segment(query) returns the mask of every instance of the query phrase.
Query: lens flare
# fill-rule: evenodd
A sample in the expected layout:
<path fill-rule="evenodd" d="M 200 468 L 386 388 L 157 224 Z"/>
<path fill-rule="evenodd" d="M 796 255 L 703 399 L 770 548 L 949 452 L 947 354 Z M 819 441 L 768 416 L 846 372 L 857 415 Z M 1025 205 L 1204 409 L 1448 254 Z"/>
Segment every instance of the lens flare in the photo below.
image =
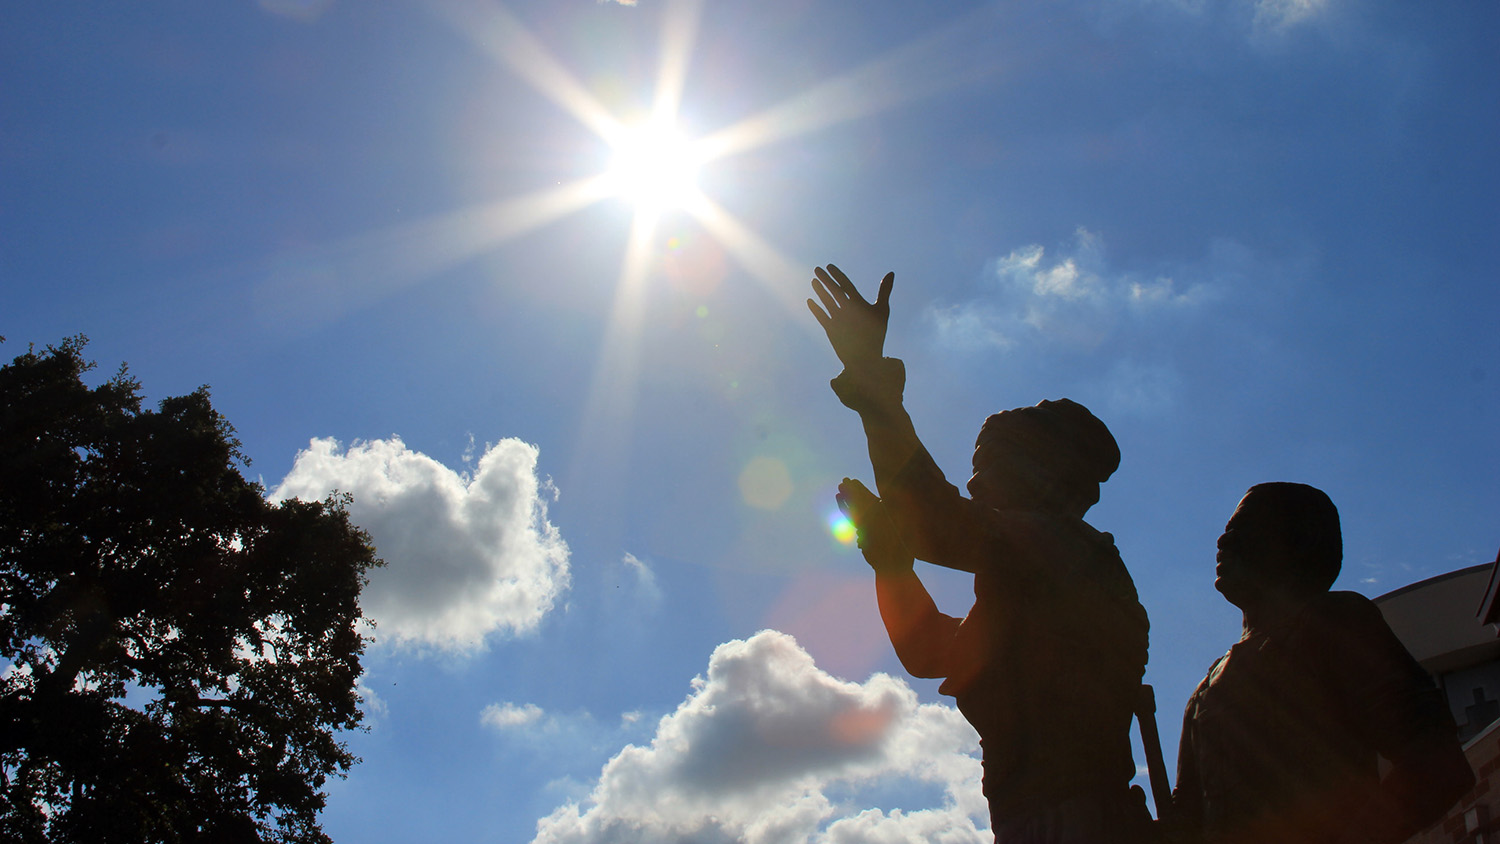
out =
<path fill-rule="evenodd" d="M 739 477 L 739 486 L 744 502 L 754 508 L 773 511 L 779 509 L 793 493 L 794 485 L 785 462 L 778 458 L 757 455 L 749 461 Z"/>
<path fill-rule="evenodd" d="M 835 540 L 844 545 L 852 545 L 856 539 L 856 530 L 854 525 L 848 517 L 838 512 L 829 515 L 829 524 L 830 530 Z"/>

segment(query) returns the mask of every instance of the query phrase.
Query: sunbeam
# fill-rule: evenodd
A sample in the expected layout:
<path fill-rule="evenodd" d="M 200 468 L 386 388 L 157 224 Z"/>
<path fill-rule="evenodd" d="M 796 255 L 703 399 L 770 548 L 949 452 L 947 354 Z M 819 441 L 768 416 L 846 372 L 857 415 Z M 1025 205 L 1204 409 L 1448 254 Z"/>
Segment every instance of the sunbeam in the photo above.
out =
<path fill-rule="evenodd" d="M 810 272 L 807 262 L 793 261 L 700 192 L 685 207 L 710 233 L 773 297 L 790 314 L 798 317 L 805 308 L 800 287 L 794 288 L 787 283 L 790 279 L 800 279 Z M 810 329 L 817 329 L 817 325 L 807 320 L 794 319 L 794 323 Z"/>
<path fill-rule="evenodd" d="M 276 265 L 257 291 L 257 299 L 267 302 L 279 301 L 278 309 L 297 313 L 301 319 L 320 319 L 317 309 L 344 309 L 377 300 L 400 289 L 470 259 L 506 241 L 539 228 L 597 202 L 609 195 L 609 183 L 602 175 L 525 195 L 465 208 L 433 218 L 365 233 L 301 252 Z"/>
<path fill-rule="evenodd" d="M 467 37 L 483 50 L 501 61 L 521 78 L 600 137 L 611 142 L 623 129 L 620 122 L 571 74 L 553 56 L 524 26 L 499 3 L 480 0 L 443 0 L 434 5 L 458 33 Z"/>
<path fill-rule="evenodd" d="M 603 339 L 600 347 L 575 441 L 580 444 L 570 460 L 568 486 L 582 483 L 605 484 L 614 489 L 630 488 L 624 475 L 626 447 L 632 435 L 640 348 L 639 339 L 645 277 L 650 266 L 651 244 L 657 225 L 657 214 L 638 209 L 633 222 Z"/>
<path fill-rule="evenodd" d="M 633 221 L 581 424 L 580 442 L 590 444 L 573 459 L 576 478 L 622 460 L 635 398 L 644 286 L 653 264 L 653 238 L 659 216 L 675 211 L 687 212 L 785 311 L 793 323 L 813 332 L 817 327 L 802 314 L 807 262 L 792 260 L 698 188 L 698 168 L 710 162 L 858 118 L 995 73 L 1001 63 L 964 42 L 975 28 L 970 15 L 840 76 L 702 138 L 687 137 L 678 122 L 702 10 L 702 0 L 672 0 L 662 13 L 657 72 L 649 117 L 632 126 L 608 111 L 517 18 L 498 2 L 486 0 L 437 0 L 443 17 L 457 30 L 604 141 L 613 153 L 604 173 L 559 195 L 508 201 L 487 227 L 465 218 L 437 235 L 455 243 L 449 255 L 470 254 L 520 230 L 522 220 L 552 219 L 601 199 L 618 198 L 634 208 Z"/>
<path fill-rule="evenodd" d="M 767 144 L 819 130 L 894 107 L 899 104 L 987 77 L 999 71 L 999 60 L 963 46 L 974 31 L 973 18 L 988 12 L 982 9 L 953 21 L 927 36 L 728 127 L 706 136 L 701 142 L 704 162 L 746 152 Z"/>
<path fill-rule="evenodd" d="M 999 60 L 965 48 L 964 41 L 974 29 L 972 17 L 989 13 L 985 8 L 953 21 L 927 36 L 742 121 L 698 139 L 687 138 L 676 123 L 702 8 L 701 0 L 674 0 L 663 13 L 658 71 L 650 119 L 632 127 L 608 112 L 512 14 L 499 3 L 479 0 L 444 0 L 438 7 L 453 26 L 604 140 L 614 152 L 601 181 L 599 198 L 617 196 L 637 208 L 636 233 L 646 228 L 643 218 L 679 207 L 691 212 L 790 313 L 800 309 L 800 291 L 793 293 L 786 280 L 802 277 L 804 262 L 792 261 L 696 188 L 697 169 L 708 162 L 887 109 L 898 104 L 989 75 L 999 70 Z"/>
<path fill-rule="evenodd" d="M 682 92 L 685 86 L 687 68 L 690 60 L 701 12 L 701 0 L 675 0 L 664 14 L 653 116 L 655 120 L 675 121 L 680 108 Z"/>

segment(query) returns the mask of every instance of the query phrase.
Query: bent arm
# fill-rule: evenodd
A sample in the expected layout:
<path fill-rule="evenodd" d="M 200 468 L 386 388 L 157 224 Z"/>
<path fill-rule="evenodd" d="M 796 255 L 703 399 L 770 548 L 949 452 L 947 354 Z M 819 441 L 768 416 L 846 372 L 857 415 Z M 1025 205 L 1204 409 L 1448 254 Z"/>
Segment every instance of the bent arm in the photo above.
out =
<path fill-rule="evenodd" d="M 941 613 L 916 574 L 908 568 L 905 572 L 881 572 L 876 577 L 877 596 L 881 616 L 898 657 L 905 669 L 916 678 L 947 678 L 952 672 L 953 641 L 961 620 Z"/>
<path fill-rule="evenodd" d="M 1456 728 L 1440 695 L 1423 674 L 1401 689 L 1391 689 L 1369 701 L 1371 709 L 1384 710 L 1389 719 L 1380 752 L 1392 765 L 1368 803 L 1356 813 L 1358 833 L 1350 838 L 1363 844 L 1398 844 L 1438 820 L 1475 784 L 1475 775 L 1456 737 Z"/>
<path fill-rule="evenodd" d="M 847 478 L 839 485 L 838 505 L 856 526 L 856 537 L 863 556 L 875 571 L 878 605 L 886 629 L 903 667 L 914 676 L 926 678 L 945 677 L 950 674 L 953 657 L 953 641 L 960 624 L 959 620 L 940 613 L 930 595 L 913 570 L 913 557 L 899 536 L 888 507 L 859 481 Z"/>
<path fill-rule="evenodd" d="M 1475 776 L 1463 752 L 1450 735 L 1440 741 L 1425 742 L 1409 749 L 1392 762 L 1392 769 L 1381 781 L 1377 795 L 1360 814 L 1366 834 L 1360 841 L 1375 844 L 1399 844 L 1439 819 L 1474 785 Z"/>
<path fill-rule="evenodd" d="M 1373 844 L 1397 844 L 1441 818 L 1475 782 L 1474 774 L 1457 738 L 1457 730 L 1445 701 L 1431 679 L 1390 630 L 1372 603 L 1335 592 L 1335 623 L 1348 637 L 1346 648 L 1355 658 L 1341 661 L 1348 688 L 1355 689 L 1368 733 L 1374 740 L 1377 752 L 1391 763 L 1391 768 L 1366 806 L 1358 814 L 1358 835 L 1350 839 Z"/>

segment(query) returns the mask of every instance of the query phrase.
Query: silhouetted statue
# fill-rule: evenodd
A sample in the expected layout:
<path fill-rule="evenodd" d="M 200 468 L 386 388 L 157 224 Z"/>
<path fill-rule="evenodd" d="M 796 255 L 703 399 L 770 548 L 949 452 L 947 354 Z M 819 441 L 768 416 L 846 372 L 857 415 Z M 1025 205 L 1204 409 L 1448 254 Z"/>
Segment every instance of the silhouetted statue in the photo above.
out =
<path fill-rule="evenodd" d="M 1342 546 L 1338 512 L 1326 493 L 1303 484 L 1272 483 L 1253 486 L 1242 499 L 1218 541 L 1216 589 L 1243 612 L 1243 638 L 1213 665 L 1186 705 L 1173 801 L 1174 820 L 1182 826 L 1182 840 L 1221 844 L 1328 844 L 1396 844 L 1439 818 L 1475 782 L 1447 706 L 1430 679 L 1393 634 L 1372 602 L 1355 593 L 1329 591 L 1341 568 Z M 1376 757 L 1389 761 L 1390 771 L 1381 778 Z"/>
<path fill-rule="evenodd" d="M 1129 787 L 1135 771 L 1129 740 L 1130 721 L 1147 657 L 1148 619 L 1110 535 L 1091 528 L 1082 518 L 1119 462 L 1118 448 L 1108 429 L 1083 406 L 1065 399 L 995 414 L 986 420 L 976 442 L 968 499 L 947 481 L 919 440 L 903 403 L 904 365 L 882 355 L 894 274 L 885 276 L 874 304 L 866 302 L 843 273 L 831 265 L 817 270 L 813 287 L 822 305 L 807 301 L 846 368 L 832 383 L 840 400 L 861 416 L 880 498 L 856 480 L 841 483 L 839 502 L 855 524 L 865 558 L 875 570 L 880 612 L 902 665 L 916 677 L 946 678 L 941 687 L 981 735 L 986 795 L 997 840 L 1006 844 L 1098 844 L 1145 841 L 1151 828 L 1142 793 Z M 963 620 L 940 613 L 913 569 L 913 558 L 974 573 L 975 603 Z"/>

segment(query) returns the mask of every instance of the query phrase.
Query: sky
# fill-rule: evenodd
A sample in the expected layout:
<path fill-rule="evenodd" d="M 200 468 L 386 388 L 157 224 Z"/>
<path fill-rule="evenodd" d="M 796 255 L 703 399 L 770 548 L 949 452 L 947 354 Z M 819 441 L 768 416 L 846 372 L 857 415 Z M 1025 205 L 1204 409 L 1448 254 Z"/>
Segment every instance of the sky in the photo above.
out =
<path fill-rule="evenodd" d="M 337 842 L 736 843 L 980 842 L 988 828 L 974 733 L 934 683 L 905 676 L 880 626 L 869 568 L 829 527 L 840 478 L 872 479 L 859 423 L 826 386 L 840 366 L 805 306 L 812 266 L 835 261 L 869 294 L 886 271 L 896 272 L 887 353 L 907 362 L 907 406 L 936 461 L 961 486 L 985 415 L 1061 396 L 1083 402 L 1112 428 L 1124 458 L 1087 520 L 1115 537 L 1153 623 L 1149 667 L 1170 767 L 1186 696 L 1239 632 L 1239 614 L 1212 589 L 1214 541 L 1245 488 L 1288 479 L 1324 488 L 1342 510 L 1346 562 L 1336 587 L 1373 595 L 1495 557 L 1500 507 L 1500 286 L 1500 6 L 1478 0 L 1067 0 L 958 3 L 521 0 L 237 0 L 233 2 L 6 4 L 0 11 L 0 327 L 6 359 L 82 332 L 101 379 L 125 361 L 153 401 L 207 384 L 252 461 L 245 472 L 275 498 L 344 492 L 388 565 L 373 575 L 361 603 L 377 625 L 361 685 L 368 730 L 343 737 L 363 762 L 329 787 L 323 827 Z M 961 616 L 973 598 L 968 577 L 918 564 L 942 609 Z"/>

